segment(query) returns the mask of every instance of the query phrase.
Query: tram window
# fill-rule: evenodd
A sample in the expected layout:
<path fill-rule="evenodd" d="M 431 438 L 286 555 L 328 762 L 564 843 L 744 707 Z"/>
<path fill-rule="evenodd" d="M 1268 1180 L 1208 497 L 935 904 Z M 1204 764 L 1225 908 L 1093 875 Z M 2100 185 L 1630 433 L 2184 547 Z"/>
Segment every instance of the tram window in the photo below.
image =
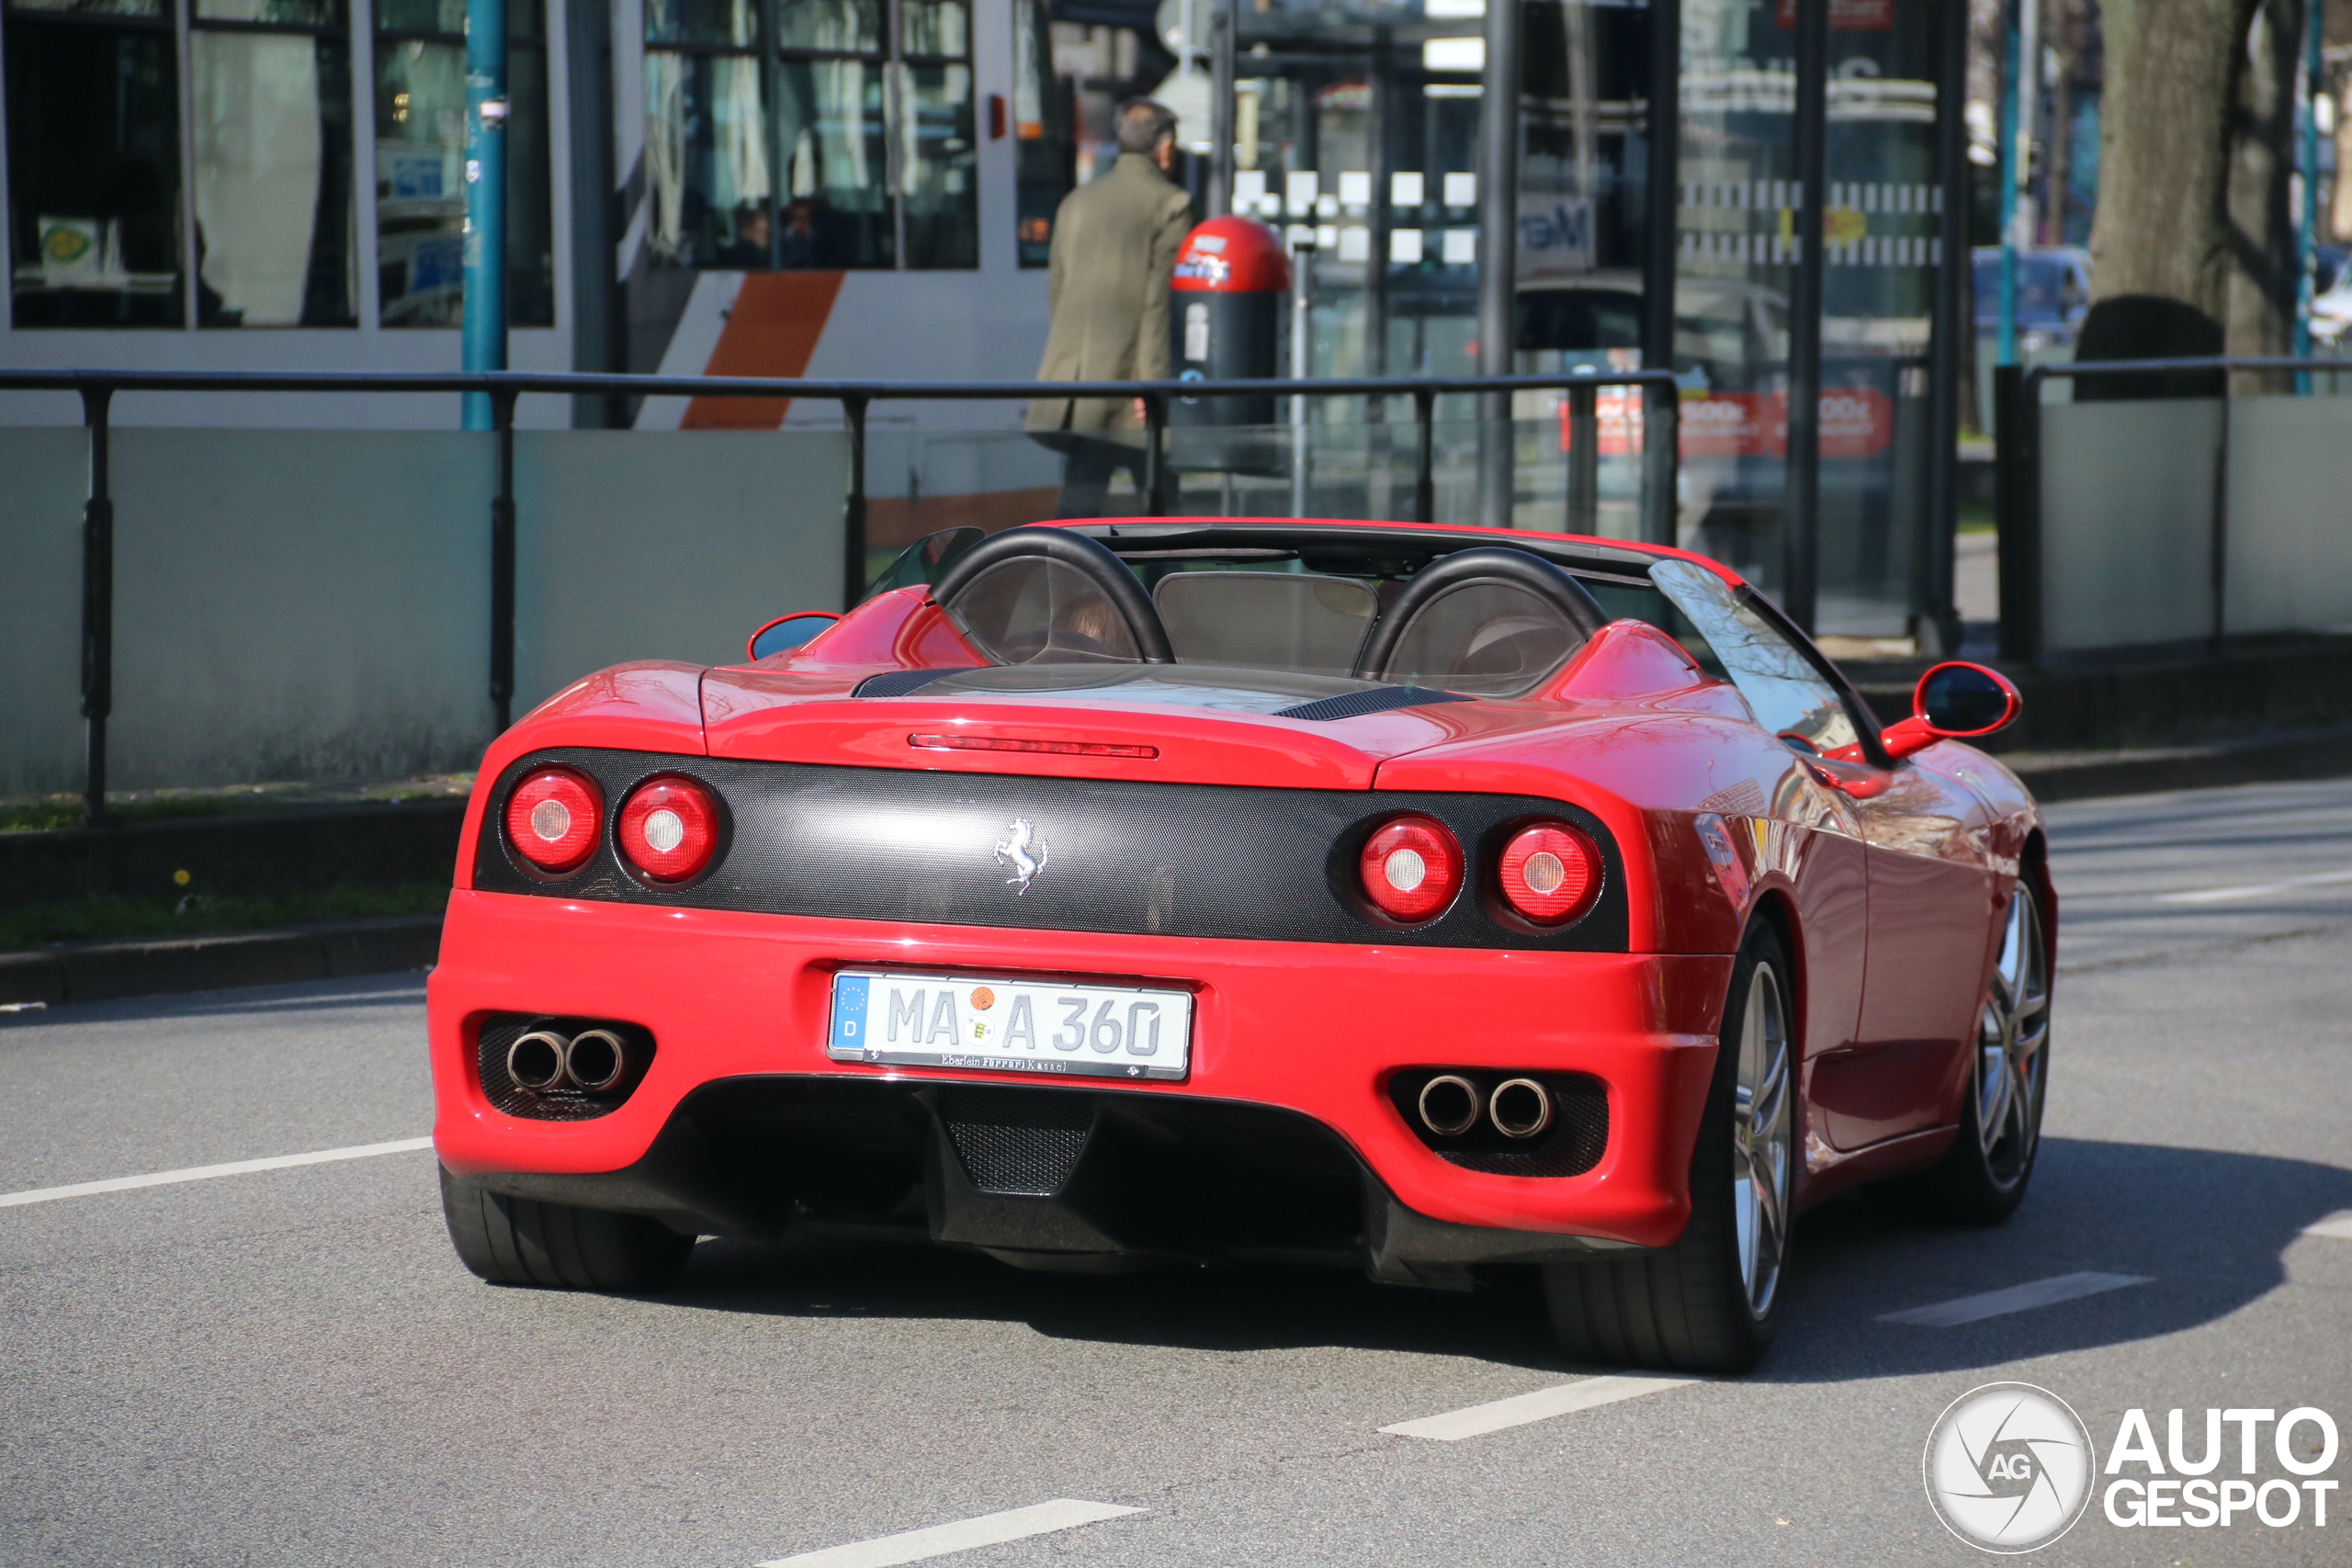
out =
<path fill-rule="evenodd" d="M 652 203 L 651 248 L 657 265 L 753 269 L 970 268 L 978 265 L 977 152 L 968 0 L 647 0 L 647 163 Z M 762 15 L 775 17 L 773 104 L 763 71 Z"/>
<path fill-rule="evenodd" d="M 762 70 L 760 12 L 756 0 L 649 0 L 645 7 L 646 159 L 650 214 L 648 245 L 657 264 L 685 266 L 768 265 L 774 252 L 773 184 Z"/>
<path fill-rule="evenodd" d="M 787 57 L 780 65 L 778 113 L 783 147 L 783 207 L 777 264 L 788 269 L 874 268 L 892 265 L 895 239 L 888 201 L 884 83 L 888 63 L 879 56 Z M 804 8 L 796 4 L 784 9 L 788 16 Z M 821 38 L 829 35 L 812 28 L 805 30 Z"/>
<path fill-rule="evenodd" d="M 356 324 L 349 35 L 342 0 L 266 6 L 256 0 L 197 0 L 190 20 L 190 107 L 198 323 L 203 326 L 337 326 Z"/>
<path fill-rule="evenodd" d="M 1046 0 L 1014 0 L 1016 72 L 1013 109 L 1016 169 L 1016 239 L 1020 265 L 1033 269 L 1048 265 L 1052 226 L 1061 200 L 1072 186 L 1075 156 L 1074 106 L 1070 85 L 1056 72 L 1052 30 Z"/>
<path fill-rule="evenodd" d="M 380 322 L 385 327 L 457 326 L 463 317 L 465 9 L 462 0 L 379 0 L 374 8 L 375 167 Z M 508 320 L 516 326 L 552 325 L 554 314 L 545 52 L 537 3 L 523 0 L 507 6 L 509 30 L 506 213 Z"/>
<path fill-rule="evenodd" d="M 905 265 L 910 268 L 968 268 L 978 266 L 977 143 L 967 7 L 963 0 L 899 0 L 902 29 L 899 111 L 904 118 L 900 130 L 900 197 L 904 205 Z"/>
<path fill-rule="evenodd" d="M 10 0 L 5 46 L 14 321 L 18 327 L 178 326 L 183 325 L 177 78 L 172 22 L 159 0 L 126 0 L 107 13 L 49 21 L 41 13 L 67 10 L 62 0 Z"/>

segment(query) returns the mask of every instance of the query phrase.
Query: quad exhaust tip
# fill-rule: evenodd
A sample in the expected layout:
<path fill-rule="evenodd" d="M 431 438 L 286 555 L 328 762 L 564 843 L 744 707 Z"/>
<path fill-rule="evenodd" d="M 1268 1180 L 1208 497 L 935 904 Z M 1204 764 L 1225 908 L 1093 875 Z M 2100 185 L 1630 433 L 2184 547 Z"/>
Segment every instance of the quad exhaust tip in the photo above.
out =
<path fill-rule="evenodd" d="M 1497 1086 L 1487 1101 L 1487 1113 L 1495 1127 L 1507 1137 L 1521 1141 L 1538 1136 L 1551 1125 L 1555 1113 L 1552 1095 L 1543 1084 L 1524 1077 L 1510 1078 Z"/>
<path fill-rule="evenodd" d="M 539 1094 L 560 1088 L 565 1080 L 570 1041 L 560 1033 L 545 1029 L 526 1032 L 510 1044 L 505 1060 L 509 1076 L 518 1087 Z"/>
<path fill-rule="evenodd" d="M 627 1068 L 626 1044 L 613 1030 L 594 1027 L 572 1037 L 567 1055 L 567 1074 L 576 1088 L 592 1094 L 611 1089 L 619 1082 Z"/>
<path fill-rule="evenodd" d="M 508 1047 L 506 1057 L 507 1075 L 518 1088 L 535 1094 L 547 1094 L 570 1086 L 589 1094 L 608 1090 L 618 1085 L 628 1071 L 628 1055 L 625 1041 L 613 1030 L 595 1026 L 570 1037 L 553 1029 L 533 1029 L 517 1037 Z"/>
<path fill-rule="evenodd" d="M 1421 1087 L 1415 1105 L 1421 1126 L 1430 1136 L 1450 1139 L 1471 1134 L 1485 1121 L 1505 1138 L 1521 1142 L 1542 1136 L 1553 1124 L 1556 1114 L 1553 1094 L 1542 1081 L 1524 1076 L 1507 1078 L 1488 1091 L 1463 1074 L 1447 1073 L 1433 1077 Z"/>
<path fill-rule="evenodd" d="M 1476 1086 L 1462 1076 L 1447 1074 L 1433 1077 L 1420 1089 L 1417 1108 L 1424 1127 L 1435 1136 L 1454 1137 L 1468 1133 L 1476 1125 L 1481 1111 L 1481 1097 Z"/>

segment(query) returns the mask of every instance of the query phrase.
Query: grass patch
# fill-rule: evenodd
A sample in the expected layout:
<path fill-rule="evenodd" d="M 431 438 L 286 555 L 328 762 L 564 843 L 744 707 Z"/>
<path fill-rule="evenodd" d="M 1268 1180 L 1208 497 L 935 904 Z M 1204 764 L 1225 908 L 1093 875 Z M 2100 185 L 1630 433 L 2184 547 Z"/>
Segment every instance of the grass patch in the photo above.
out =
<path fill-rule="evenodd" d="M 471 788 L 471 773 L 401 780 L 335 783 L 294 783 L 108 793 L 108 818 L 119 823 L 271 813 L 298 808 L 385 804 L 461 797 Z M 83 800 L 78 794 L 57 794 L 0 800 L 0 831 L 54 830 L 84 826 Z"/>
<path fill-rule="evenodd" d="M 388 887 L 348 887 L 277 898 L 209 896 L 91 898 L 75 902 L 25 906 L 0 911 L 0 950 L 22 950 L 53 943 L 165 938 L 280 928 L 322 920 L 438 913 L 450 895 L 447 883 Z"/>

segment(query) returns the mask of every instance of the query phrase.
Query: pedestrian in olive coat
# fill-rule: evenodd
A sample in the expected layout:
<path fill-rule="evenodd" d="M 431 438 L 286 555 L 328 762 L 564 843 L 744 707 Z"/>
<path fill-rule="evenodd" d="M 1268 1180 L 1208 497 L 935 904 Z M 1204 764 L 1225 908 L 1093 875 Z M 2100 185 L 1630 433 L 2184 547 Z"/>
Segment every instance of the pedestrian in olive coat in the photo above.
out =
<path fill-rule="evenodd" d="M 1178 250 L 1193 221 L 1188 196 L 1166 177 L 1175 159 L 1175 116 L 1158 103 L 1144 99 L 1125 106 L 1117 120 L 1119 156 L 1109 172 L 1066 196 L 1055 219 L 1049 261 L 1050 331 L 1037 378 L 1041 381 L 1160 379 L 1170 374 L 1170 284 Z M 1100 515 L 1113 468 L 1126 466 L 1142 488 L 1142 454 L 1135 434 L 1145 424 L 1139 400 L 1103 399 L 1041 399 L 1030 405 L 1026 428 L 1035 438 L 1067 454 L 1059 517 Z"/>

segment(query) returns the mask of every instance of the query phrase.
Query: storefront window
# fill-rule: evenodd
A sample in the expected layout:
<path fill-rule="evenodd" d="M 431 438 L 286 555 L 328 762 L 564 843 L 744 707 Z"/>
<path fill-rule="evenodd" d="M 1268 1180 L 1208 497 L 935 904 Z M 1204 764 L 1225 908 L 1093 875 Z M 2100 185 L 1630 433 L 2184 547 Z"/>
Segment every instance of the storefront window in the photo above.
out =
<path fill-rule="evenodd" d="M 374 56 L 378 277 L 382 326 L 455 326 L 463 319 L 465 7 L 462 0 L 377 0 Z M 538 6 L 509 0 L 506 220 L 508 321 L 515 326 L 546 326 L 553 323 L 553 274 L 545 52 Z"/>
<path fill-rule="evenodd" d="M 1909 607 L 1908 550 L 1925 499 L 1926 354 L 1941 216 L 1934 172 L 1935 10 L 1868 0 L 1830 10 L 1819 506 L 1820 629 L 1830 634 L 1901 637 Z M 1787 307 L 1798 251 L 1792 129 L 1797 72 L 1792 4 L 1685 4 L 1676 362 L 1706 393 L 1683 404 L 1683 541 L 1775 590 L 1782 582 L 1788 354 Z"/>
<path fill-rule="evenodd" d="M 18 327 L 177 326 L 184 324 L 177 86 L 171 18 L 157 0 L 8 0 L 6 25 L 8 183 L 12 209 L 7 220 L 13 320 Z"/>
<path fill-rule="evenodd" d="M 349 325 L 356 320 L 349 47 L 342 0 L 196 0 L 190 43 L 191 122 L 198 322 L 206 327 Z"/>

